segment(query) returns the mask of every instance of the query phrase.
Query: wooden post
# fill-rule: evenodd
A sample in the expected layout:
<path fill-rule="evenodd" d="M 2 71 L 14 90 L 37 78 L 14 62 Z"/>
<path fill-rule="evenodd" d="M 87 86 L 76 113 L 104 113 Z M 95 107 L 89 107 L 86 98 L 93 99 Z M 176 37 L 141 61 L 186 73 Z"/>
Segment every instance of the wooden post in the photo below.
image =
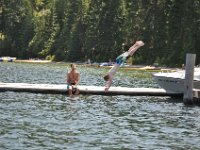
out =
<path fill-rule="evenodd" d="M 184 89 L 184 93 L 183 102 L 186 104 L 192 104 L 193 102 L 193 84 L 194 70 L 196 55 L 197 54 L 187 54 L 186 57 L 186 62 L 185 77 Z"/>

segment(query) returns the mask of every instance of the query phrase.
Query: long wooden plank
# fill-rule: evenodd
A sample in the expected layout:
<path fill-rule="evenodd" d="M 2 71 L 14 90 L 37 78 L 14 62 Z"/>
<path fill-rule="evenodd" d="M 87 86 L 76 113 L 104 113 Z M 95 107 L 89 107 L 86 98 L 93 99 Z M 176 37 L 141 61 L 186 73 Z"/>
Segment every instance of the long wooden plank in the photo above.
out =
<path fill-rule="evenodd" d="M 117 87 L 112 87 L 106 92 L 104 91 L 104 87 L 102 86 L 89 86 L 79 85 L 78 87 L 80 91 L 80 94 L 84 94 L 103 95 L 123 95 L 142 96 L 180 96 L 184 95 L 182 93 L 178 93 L 168 92 L 163 89 L 149 88 L 137 88 Z M 67 92 L 67 85 L 65 84 L 58 84 L 60 85 L 54 84 L 37 84 L 19 83 L 0 83 L 0 90 L 1 92 L 6 91 L 26 92 L 41 93 L 49 93 L 62 94 L 66 94 Z"/>

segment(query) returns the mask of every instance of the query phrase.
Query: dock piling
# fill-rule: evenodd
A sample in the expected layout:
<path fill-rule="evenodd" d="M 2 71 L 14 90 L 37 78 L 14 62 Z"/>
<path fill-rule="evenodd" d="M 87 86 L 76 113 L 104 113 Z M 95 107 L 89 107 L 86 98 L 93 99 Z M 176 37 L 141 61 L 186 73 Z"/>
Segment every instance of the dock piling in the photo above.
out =
<path fill-rule="evenodd" d="M 186 62 L 185 77 L 184 89 L 184 93 L 183 100 L 184 104 L 192 104 L 193 102 L 193 84 L 194 72 L 194 68 L 195 64 L 196 54 L 192 54 L 188 53 L 186 56 Z"/>

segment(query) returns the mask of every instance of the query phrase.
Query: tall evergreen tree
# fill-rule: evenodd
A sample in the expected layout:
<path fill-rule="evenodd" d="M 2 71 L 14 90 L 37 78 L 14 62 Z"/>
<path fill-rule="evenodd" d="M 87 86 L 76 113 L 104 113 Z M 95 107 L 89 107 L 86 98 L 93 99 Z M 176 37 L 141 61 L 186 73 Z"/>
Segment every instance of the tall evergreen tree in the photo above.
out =
<path fill-rule="evenodd" d="M 0 56 L 6 55 L 15 56 L 20 58 L 39 57 L 57 60 L 74 61 L 84 61 L 93 58 L 93 61 L 107 61 L 111 58 L 113 60 L 134 42 L 137 40 L 144 40 L 145 45 L 134 57 L 134 62 L 142 64 L 152 64 L 156 62 L 160 64 L 169 66 L 180 65 L 185 62 L 185 56 L 188 52 L 197 54 L 197 64 L 200 64 L 200 48 L 199 44 L 200 34 L 200 0 L 189 1 L 179 0 L 168 0 L 164 1 L 160 0 L 143 0 L 139 1 L 135 0 L 98 0 L 94 1 L 90 0 L 18 0 L 9 1 L 3 0 L 0 2 L 2 7 L 0 13 L 1 13 Z"/>

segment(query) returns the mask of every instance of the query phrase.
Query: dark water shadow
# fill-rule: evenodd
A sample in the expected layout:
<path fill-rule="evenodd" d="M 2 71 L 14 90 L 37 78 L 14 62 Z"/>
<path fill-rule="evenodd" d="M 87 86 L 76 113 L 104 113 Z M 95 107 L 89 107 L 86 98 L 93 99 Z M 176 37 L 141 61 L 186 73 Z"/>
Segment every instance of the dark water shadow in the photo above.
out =
<path fill-rule="evenodd" d="M 192 101 L 192 102 L 185 103 L 183 99 L 183 97 L 168 97 L 166 100 L 166 102 L 171 103 L 183 103 L 185 107 L 193 107 L 197 106 L 200 107 L 200 99 L 194 98 Z"/>

